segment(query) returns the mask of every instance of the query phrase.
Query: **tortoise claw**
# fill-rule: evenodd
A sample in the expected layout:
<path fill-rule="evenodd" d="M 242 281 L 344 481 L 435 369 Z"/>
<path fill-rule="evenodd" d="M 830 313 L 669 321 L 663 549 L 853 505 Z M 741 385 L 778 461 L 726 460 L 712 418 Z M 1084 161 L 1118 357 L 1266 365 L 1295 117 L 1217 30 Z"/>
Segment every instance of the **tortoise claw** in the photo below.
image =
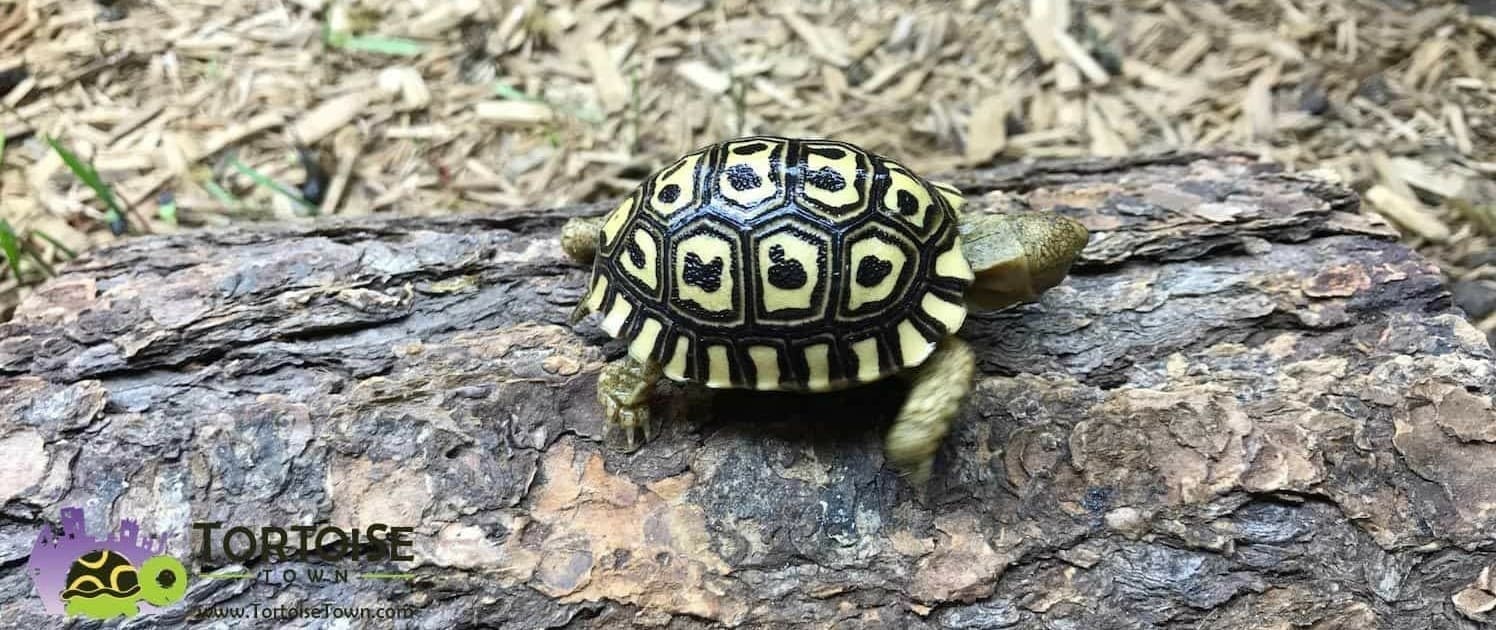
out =
<path fill-rule="evenodd" d="M 599 376 L 598 387 L 598 399 L 603 409 L 605 424 L 604 442 L 616 449 L 631 453 L 653 437 L 650 407 L 650 394 L 660 375 L 658 367 L 652 364 L 647 366 L 627 358 L 606 365 Z"/>
<path fill-rule="evenodd" d="M 637 407 L 621 408 L 615 413 L 604 412 L 606 422 L 604 440 L 607 446 L 621 452 L 631 453 L 652 439 L 653 431 L 647 407 Z"/>

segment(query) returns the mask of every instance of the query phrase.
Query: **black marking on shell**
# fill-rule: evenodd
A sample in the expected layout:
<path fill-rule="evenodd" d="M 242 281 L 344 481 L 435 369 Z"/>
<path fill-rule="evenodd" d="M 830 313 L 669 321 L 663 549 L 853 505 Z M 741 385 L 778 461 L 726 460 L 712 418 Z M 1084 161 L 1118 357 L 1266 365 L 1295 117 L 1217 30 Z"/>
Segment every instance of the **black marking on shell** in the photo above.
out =
<path fill-rule="evenodd" d="M 858 262 L 856 274 L 856 282 L 863 287 L 872 287 L 877 285 L 893 271 L 893 265 L 890 261 L 884 260 L 872 255 L 866 255 Z"/>
<path fill-rule="evenodd" d="M 657 192 L 657 197 L 661 202 L 668 203 L 674 203 L 679 197 L 681 191 L 679 186 L 672 183 L 664 186 Z"/>
<path fill-rule="evenodd" d="M 897 194 L 897 208 L 900 214 L 907 216 L 912 216 L 918 212 L 919 208 L 917 199 L 913 194 L 906 190 L 899 190 Z"/>
<path fill-rule="evenodd" d="M 628 244 L 626 250 L 630 261 L 636 268 L 643 268 L 646 262 L 645 255 L 638 243 L 637 239 L 631 239 Z"/>
<path fill-rule="evenodd" d="M 739 164 L 731 166 L 727 169 L 726 174 L 729 183 L 736 191 L 744 191 L 759 188 L 763 184 L 762 180 L 758 175 L 750 166 L 743 164 Z"/>
<path fill-rule="evenodd" d="M 824 166 L 808 174 L 807 178 L 807 182 L 815 187 L 834 192 L 839 191 L 846 187 L 847 183 L 843 175 L 834 169 Z"/>
<path fill-rule="evenodd" d="M 699 288 L 709 293 L 717 291 L 721 286 L 722 280 L 723 262 L 720 257 L 714 257 L 710 263 L 704 263 L 695 252 L 688 252 L 685 257 L 683 275 L 685 283 Z"/>
<path fill-rule="evenodd" d="M 647 355 L 663 364 L 671 361 L 678 339 L 688 340 L 680 377 L 697 383 L 706 379 L 710 346 L 726 346 L 731 387 L 756 389 L 747 348 L 766 343 L 786 349 L 781 359 L 781 386 L 795 391 L 808 388 L 804 349 L 813 343 L 829 344 L 828 388 L 838 389 L 873 378 L 883 378 L 903 368 L 892 349 L 900 341 L 896 327 L 905 321 L 913 322 L 920 335 L 932 342 L 951 332 L 919 308 L 919 297 L 928 294 L 958 305 L 968 281 L 933 274 L 933 256 L 951 247 L 956 230 L 944 198 L 934 195 L 921 227 L 908 225 L 919 209 L 887 193 L 893 169 L 913 178 L 919 187 L 931 185 L 899 164 L 851 146 L 819 140 L 761 137 L 703 148 L 688 184 L 682 176 L 675 201 L 670 203 L 666 180 L 687 163 L 681 160 L 648 177 L 636 196 L 652 190 L 651 202 L 676 204 L 694 192 L 700 199 L 668 216 L 640 211 L 623 226 L 621 237 L 643 226 L 658 240 L 659 289 L 640 285 L 627 237 L 602 250 L 594 272 L 609 279 L 603 302 L 622 296 L 636 306 L 616 337 L 629 342 L 640 334 L 645 318 L 654 318 L 666 327 Z M 908 257 L 903 266 L 875 254 L 864 269 L 850 247 L 860 241 L 868 228 L 876 229 L 874 238 L 896 244 Z M 782 287 L 814 288 L 809 307 L 768 309 L 763 290 Z M 785 242 L 781 252 L 760 250 L 754 245 L 787 228 L 817 247 L 814 264 Z M 844 189 L 857 187 L 860 199 L 841 208 L 808 196 L 807 190 L 829 191 L 832 172 L 842 177 Z M 861 378 L 852 345 L 868 338 L 878 339 L 875 377 Z M 704 233 L 719 235 L 732 253 L 679 251 L 682 241 Z M 784 188 L 746 213 L 728 195 L 783 184 Z M 888 297 L 852 308 L 847 300 L 852 287 L 885 286 L 894 280 Z M 711 311 L 682 293 L 692 286 L 717 298 L 731 292 L 730 308 L 717 299 Z M 807 165 L 807 155 L 838 161 L 847 166 Z M 753 156 L 754 164 L 726 165 L 732 155 Z"/>
<path fill-rule="evenodd" d="M 794 290 L 802 288 L 808 280 L 808 276 L 803 266 L 798 260 L 786 258 L 783 247 L 779 245 L 772 245 L 769 250 L 769 257 L 773 263 L 768 270 L 768 280 L 771 285 L 782 290 Z"/>
<path fill-rule="evenodd" d="M 809 152 L 829 159 L 836 160 L 842 159 L 846 156 L 846 152 L 842 149 L 834 147 L 813 147 L 808 149 Z"/>

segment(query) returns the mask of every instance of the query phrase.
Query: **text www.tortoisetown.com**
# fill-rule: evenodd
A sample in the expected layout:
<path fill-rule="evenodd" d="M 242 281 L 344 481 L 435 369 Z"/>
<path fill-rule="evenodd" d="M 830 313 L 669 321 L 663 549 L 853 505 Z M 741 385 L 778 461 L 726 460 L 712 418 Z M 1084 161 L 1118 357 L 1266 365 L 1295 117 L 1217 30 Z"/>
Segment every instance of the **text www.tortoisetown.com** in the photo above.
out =
<path fill-rule="evenodd" d="M 222 619 L 266 619 L 283 620 L 306 619 L 328 619 L 371 620 L 409 619 L 415 616 L 417 609 L 411 606 L 343 606 L 325 602 L 318 605 L 272 605 L 251 604 L 239 606 L 209 606 L 199 608 L 190 613 L 189 618 L 201 620 Z"/>

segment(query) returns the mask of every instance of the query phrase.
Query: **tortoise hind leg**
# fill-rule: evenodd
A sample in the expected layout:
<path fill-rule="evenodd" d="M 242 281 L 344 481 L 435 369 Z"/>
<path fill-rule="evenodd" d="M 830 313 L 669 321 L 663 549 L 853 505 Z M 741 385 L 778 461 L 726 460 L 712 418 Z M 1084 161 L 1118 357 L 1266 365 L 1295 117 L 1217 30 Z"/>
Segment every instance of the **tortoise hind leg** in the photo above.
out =
<path fill-rule="evenodd" d="M 953 335 L 941 341 L 932 355 L 914 373 L 908 396 L 885 440 L 885 455 L 899 472 L 921 487 L 928 479 L 936 452 L 957 416 L 962 402 L 971 390 L 975 371 L 975 357 L 967 343 Z"/>
<path fill-rule="evenodd" d="M 597 251 L 599 237 L 605 217 L 570 218 L 563 226 L 560 239 L 563 251 L 574 260 L 584 264 L 591 263 Z"/>
<path fill-rule="evenodd" d="M 626 356 L 606 365 L 599 374 L 597 391 L 598 399 L 603 409 L 606 423 L 604 441 L 626 452 L 634 451 L 642 442 L 635 439 L 642 433 L 645 442 L 652 438 L 652 428 L 649 404 L 652 391 L 661 374 L 659 366 L 652 362 L 645 364 Z M 618 446 L 616 435 L 622 433 L 624 444 Z"/>

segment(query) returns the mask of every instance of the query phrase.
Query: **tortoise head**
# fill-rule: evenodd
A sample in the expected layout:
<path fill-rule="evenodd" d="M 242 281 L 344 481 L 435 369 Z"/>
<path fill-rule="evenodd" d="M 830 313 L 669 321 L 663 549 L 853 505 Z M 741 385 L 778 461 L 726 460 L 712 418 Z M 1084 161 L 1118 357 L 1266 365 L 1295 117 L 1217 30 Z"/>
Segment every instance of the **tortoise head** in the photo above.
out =
<path fill-rule="evenodd" d="M 966 213 L 961 216 L 960 228 L 963 251 L 976 277 L 966 293 L 967 302 L 972 308 L 992 310 L 1023 302 L 1034 301 L 1045 291 L 1060 283 L 1089 240 L 1089 231 L 1077 221 L 1052 213 L 985 214 Z"/>

